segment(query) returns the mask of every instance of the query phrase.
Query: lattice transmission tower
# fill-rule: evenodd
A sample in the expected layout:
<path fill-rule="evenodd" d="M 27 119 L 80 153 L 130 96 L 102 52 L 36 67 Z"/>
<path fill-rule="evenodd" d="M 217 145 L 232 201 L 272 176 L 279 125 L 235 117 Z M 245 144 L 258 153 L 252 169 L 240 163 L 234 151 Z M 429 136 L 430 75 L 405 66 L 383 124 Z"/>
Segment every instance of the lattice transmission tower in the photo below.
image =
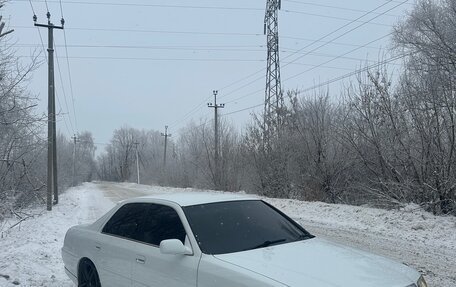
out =
<path fill-rule="evenodd" d="M 283 109 L 284 104 L 283 95 L 281 87 L 280 67 L 279 56 L 278 13 L 281 8 L 281 0 L 267 0 L 264 23 L 264 33 L 267 37 L 267 61 L 266 82 L 265 95 L 264 118 L 264 141 L 269 147 L 270 139 L 276 136 L 280 130 L 281 118 L 281 112 Z"/>

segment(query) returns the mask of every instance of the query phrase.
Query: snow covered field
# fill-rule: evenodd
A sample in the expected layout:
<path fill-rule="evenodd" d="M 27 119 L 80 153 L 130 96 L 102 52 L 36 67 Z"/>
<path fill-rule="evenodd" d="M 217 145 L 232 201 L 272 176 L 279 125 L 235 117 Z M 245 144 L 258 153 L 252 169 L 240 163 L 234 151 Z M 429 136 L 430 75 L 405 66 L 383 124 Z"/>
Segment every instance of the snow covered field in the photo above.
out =
<path fill-rule="evenodd" d="M 270 203 L 284 211 L 300 223 L 313 234 L 392 258 L 410 265 L 424 273 L 431 287 L 456 287 L 456 217 L 437 217 L 423 211 L 416 206 L 410 206 L 403 210 L 391 211 L 370 208 L 328 204 L 316 202 L 311 203 L 293 200 L 275 199 L 265 199 Z M 51 213 L 46 212 L 41 208 L 29 209 L 4 222 L 0 222 L 0 286 L 73 286 L 64 273 L 60 252 L 66 230 L 73 225 L 92 222 L 113 206 L 115 202 L 130 197 L 156 193 L 182 191 L 182 189 L 144 186 L 133 184 L 87 183 L 82 186 L 70 189 L 61 195 L 59 205 L 55 206 Z M 21 218 L 27 218 L 18 224 Z"/>

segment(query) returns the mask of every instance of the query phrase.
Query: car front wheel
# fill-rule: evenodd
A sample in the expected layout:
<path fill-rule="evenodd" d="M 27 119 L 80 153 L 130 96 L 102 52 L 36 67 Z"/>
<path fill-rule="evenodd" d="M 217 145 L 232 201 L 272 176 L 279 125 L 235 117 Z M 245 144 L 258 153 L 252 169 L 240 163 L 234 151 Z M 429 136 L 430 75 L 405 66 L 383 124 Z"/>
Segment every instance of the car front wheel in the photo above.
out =
<path fill-rule="evenodd" d="M 91 261 L 87 260 L 84 260 L 84 261 L 80 263 L 78 281 L 78 286 L 81 287 L 101 287 L 101 286 L 98 274 L 94 265 Z"/>

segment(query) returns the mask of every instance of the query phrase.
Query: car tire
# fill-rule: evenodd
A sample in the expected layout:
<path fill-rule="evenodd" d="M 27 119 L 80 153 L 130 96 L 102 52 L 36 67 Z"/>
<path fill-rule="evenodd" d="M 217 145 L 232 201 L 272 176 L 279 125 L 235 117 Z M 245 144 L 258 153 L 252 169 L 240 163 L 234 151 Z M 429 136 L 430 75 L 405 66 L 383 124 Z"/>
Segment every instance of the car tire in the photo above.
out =
<path fill-rule="evenodd" d="M 79 272 L 78 281 L 78 287 L 101 287 L 101 285 L 98 274 L 96 268 L 93 263 L 89 260 L 85 259 L 87 260 L 83 260 L 80 264 L 78 274 Z"/>

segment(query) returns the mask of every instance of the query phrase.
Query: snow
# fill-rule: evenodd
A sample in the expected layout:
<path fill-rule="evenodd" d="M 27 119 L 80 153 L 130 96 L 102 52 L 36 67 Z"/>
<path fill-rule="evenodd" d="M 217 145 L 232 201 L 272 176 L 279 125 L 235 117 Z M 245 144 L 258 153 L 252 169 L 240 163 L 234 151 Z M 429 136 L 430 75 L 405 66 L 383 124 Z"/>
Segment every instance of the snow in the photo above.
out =
<path fill-rule="evenodd" d="M 391 258 L 411 266 L 421 272 L 426 278 L 430 286 L 447 287 L 456 287 L 456 218 L 451 216 L 435 216 L 423 210 L 418 206 L 409 204 L 406 208 L 399 210 L 387 210 L 365 207 L 361 207 L 338 204 L 329 204 L 318 202 L 304 202 L 295 200 L 279 199 L 264 199 L 280 209 L 297 221 L 309 231 L 315 235 L 350 246 Z"/>
<path fill-rule="evenodd" d="M 318 202 L 306 202 L 284 199 L 264 199 L 282 210 L 300 223 L 313 234 L 395 259 L 414 267 L 425 275 L 430 286 L 449 287 L 456 287 L 456 217 L 435 216 L 422 210 L 418 206 L 410 205 L 403 209 L 391 211 L 366 207 L 357 207 L 345 205 L 335 205 Z M 20 220 L 17 216 L 0 223 L 1 236 L 0 241 L 0 286 L 16 286 L 13 282 L 18 283 L 22 286 L 74 286 L 64 272 L 60 252 L 66 230 L 74 225 L 92 222 L 114 206 L 115 202 L 131 197 L 153 194 L 183 192 L 196 190 L 139 185 L 128 183 L 118 184 L 101 182 L 103 183 L 88 183 L 68 190 L 60 196 L 60 203 L 54 207 L 52 212 L 43 211 L 43 207 L 29 209 L 19 214 L 23 217 L 32 216 L 11 228 L 9 228 Z"/>
<path fill-rule="evenodd" d="M 0 286 L 17 286 L 12 282 L 17 281 L 22 286 L 74 286 L 64 272 L 60 250 L 63 244 L 64 237 L 68 228 L 74 225 L 92 222 L 115 205 L 110 201 L 104 198 L 102 193 L 97 190 L 93 184 L 86 184 L 82 186 L 70 189 L 59 197 L 60 203 L 54 206 L 52 212 L 43 211 L 43 207 L 27 210 L 26 213 L 34 217 L 26 220 L 10 230 L 6 227 L 18 221 L 15 219 L 10 219 L 3 229 L 0 241 L 0 282 Z M 5 279 L 2 275 L 7 275 L 10 279 Z"/>

